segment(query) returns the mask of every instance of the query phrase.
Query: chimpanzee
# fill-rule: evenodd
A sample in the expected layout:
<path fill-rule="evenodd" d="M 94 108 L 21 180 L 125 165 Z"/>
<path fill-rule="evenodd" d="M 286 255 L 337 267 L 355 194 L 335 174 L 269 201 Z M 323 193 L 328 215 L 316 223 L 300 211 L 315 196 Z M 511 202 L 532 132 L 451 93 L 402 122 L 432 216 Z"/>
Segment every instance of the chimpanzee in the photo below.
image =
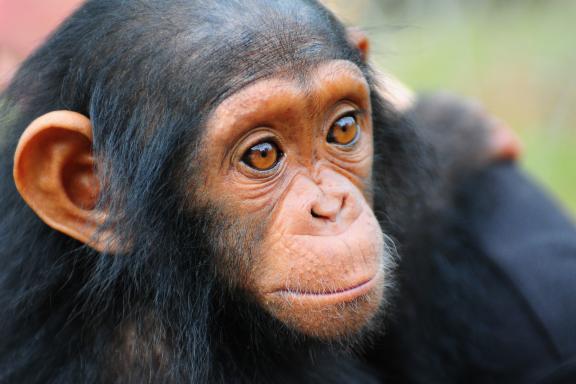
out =
<path fill-rule="evenodd" d="M 403 369 L 409 358 L 392 367 L 393 356 L 403 356 L 403 347 L 392 343 L 410 339 L 393 326 L 388 339 L 382 336 L 391 298 L 404 302 L 402 289 L 411 290 L 401 269 L 399 294 L 394 294 L 393 271 L 399 254 L 410 264 L 426 251 L 433 255 L 451 250 L 473 252 L 444 229 L 458 224 L 452 205 L 453 184 L 474 195 L 477 186 L 462 181 L 485 165 L 492 122 L 472 107 L 444 97 L 425 99 L 403 113 L 379 93 L 374 74 L 366 61 L 367 42 L 352 35 L 325 9 L 313 0 L 169 0 L 88 0 L 21 68 L 2 98 L 0 289 L 0 382 L 13 383 L 229 383 L 367 383 L 410 379 Z M 450 152 L 447 137 L 465 136 L 466 150 Z M 409 305 L 398 305 L 398 318 L 414 324 Z M 420 375 L 433 373 L 422 363 Z"/>

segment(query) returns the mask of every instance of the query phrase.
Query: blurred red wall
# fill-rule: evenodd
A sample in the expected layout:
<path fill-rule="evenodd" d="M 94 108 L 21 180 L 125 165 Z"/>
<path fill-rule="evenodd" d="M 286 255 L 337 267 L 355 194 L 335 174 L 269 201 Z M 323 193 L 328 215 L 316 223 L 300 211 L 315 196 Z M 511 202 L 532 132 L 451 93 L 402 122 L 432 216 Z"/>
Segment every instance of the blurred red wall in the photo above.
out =
<path fill-rule="evenodd" d="M 83 1 L 80 0 L 0 0 L 0 88 L 6 84 L 21 61 L 31 52 L 40 45 L 49 33 Z"/>

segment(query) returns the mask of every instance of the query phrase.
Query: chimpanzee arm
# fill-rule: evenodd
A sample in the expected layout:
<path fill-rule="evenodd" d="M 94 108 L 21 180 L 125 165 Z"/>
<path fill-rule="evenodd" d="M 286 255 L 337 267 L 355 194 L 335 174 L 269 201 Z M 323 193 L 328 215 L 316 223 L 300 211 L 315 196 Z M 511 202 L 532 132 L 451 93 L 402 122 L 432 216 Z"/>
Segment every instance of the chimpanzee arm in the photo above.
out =
<path fill-rule="evenodd" d="M 494 355 L 497 350 L 502 358 L 499 365 L 504 372 L 514 364 L 523 370 L 521 377 L 525 377 L 527 382 L 535 382 L 537 378 L 548 378 L 545 383 L 576 382 L 576 292 L 576 228 L 551 198 L 515 167 L 510 165 L 501 165 L 487 170 L 472 178 L 462 187 L 457 196 L 456 206 L 466 220 L 465 230 L 484 255 L 484 263 L 494 269 L 494 280 L 506 281 L 528 322 L 522 327 L 506 319 L 520 314 L 507 312 L 508 302 L 497 295 L 491 295 L 490 283 L 484 281 L 482 287 L 495 308 L 502 308 L 499 321 L 491 326 L 491 342 L 485 343 L 484 359 Z M 492 314 L 479 319 L 491 318 Z"/>
<path fill-rule="evenodd" d="M 576 254 L 576 228 L 557 205 L 532 181 L 510 162 L 486 166 L 463 177 L 458 184 L 454 184 L 454 197 L 444 209 L 429 216 L 423 226 L 426 230 L 403 256 L 400 267 L 400 285 L 396 316 L 387 339 L 396 367 L 401 367 L 399 377 L 408 378 L 410 382 L 475 383 L 523 383 L 527 382 L 566 383 L 576 381 Z"/>
<path fill-rule="evenodd" d="M 576 228 L 548 196 L 511 163 L 492 166 L 470 177 L 457 188 L 454 205 L 439 218 L 445 223 L 430 232 L 427 246 L 406 256 L 401 266 L 402 290 L 397 321 L 392 328 L 405 371 L 415 382 L 472 383 L 525 383 L 529 382 L 568 383 L 576 380 L 576 257 Z"/>

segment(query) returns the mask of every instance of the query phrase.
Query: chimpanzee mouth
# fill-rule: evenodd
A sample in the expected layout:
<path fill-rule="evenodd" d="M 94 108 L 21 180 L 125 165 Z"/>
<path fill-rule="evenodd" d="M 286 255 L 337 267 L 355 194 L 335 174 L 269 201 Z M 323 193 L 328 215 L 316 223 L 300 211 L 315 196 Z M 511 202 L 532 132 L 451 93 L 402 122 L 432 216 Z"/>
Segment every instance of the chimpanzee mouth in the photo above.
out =
<path fill-rule="evenodd" d="M 296 289 L 286 288 L 279 289 L 271 293 L 283 296 L 286 300 L 300 302 L 306 302 L 326 305 L 352 301 L 359 297 L 367 295 L 373 290 L 380 278 L 380 272 L 370 278 L 362 281 L 361 282 L 346 288 L 322 291 L 314 291 L 304 290 L 301 288 Z"/>

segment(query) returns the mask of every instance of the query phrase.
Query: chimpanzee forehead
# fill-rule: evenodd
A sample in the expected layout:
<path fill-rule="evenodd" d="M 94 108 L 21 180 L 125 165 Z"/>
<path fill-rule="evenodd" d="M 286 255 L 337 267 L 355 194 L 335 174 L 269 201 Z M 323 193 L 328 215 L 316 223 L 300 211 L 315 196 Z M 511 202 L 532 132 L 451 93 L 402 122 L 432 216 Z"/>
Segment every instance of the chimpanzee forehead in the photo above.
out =
<path fill-rule="evenodd" d="M 289 88 L 303 96 L 311 96 L 328 83 L 336 83 L 344 78 L 348 80 L 353 79 L 361 88 L 365 88 L 364 92 L 369 92 L 369 87 L 364 72 L 354 63 L 347 60 L 333 59 L 311 63 L 307 66 L 298 70 L 292 66 L 280 67 L 276 70 L 249 83 L 245 84 L 240 88 L 229 94 L 227 98 L 220 103 L 214 106 L 214 109 L 225 107 L 239 99 L 244 99 L 248 103 L 254 100 L 254 92 L 252 89 L 257 87 L 262 88 L 260 84 L 267 84 L 266 92 L 258 91 L 264 98 L 270 97 L 277 93 L 281 93 L 285 88 Z"/>
<path fill-rule="evenodd" d="M 370 110 L 370 88 L 364 74 L 354 63 L 343 60 L 332 60 L 307 69 L 306 73 L 294 74 L 289 72 L 256 81 L 228 97 L 214 109 L 207 120 L 203 139 L 212 146 L 225 148 L 240 137 L 263 122 L 271 123 L 281 120 L 315 119 L 325 115 L 326 111 L 344 99 L 354 103 L 362 110 Z M 292 126 L 297 130 L 302 128 L 301 123 Z M 292 134 L 297 132 L 291 129 Z"/>
<path fill-rule="evenodd" d="M 315 68 L 324 63 L 336 60 L 345 60 L 359 64 L 347 51 L 348 47 L 336 46 L 327 42 L 299 35 L 295 35 L 285 41 L 259 36 L 248 43 L 236 42 L 229 42 L 213 49 L 202 65 L 210 65 L 210 69 L 198 71 L 198 60 L 191 70 L 195 75 L 204 73 L 203 78 L 195 81 L 200 81 L 204 88 L 212 91 L 212 97 L 204 101 L 211 106 L 215 106 L 231 95 L 248 86 L 256 81 L 272 77 L 296 78 L 304 84 L 308 83 Z"/>

